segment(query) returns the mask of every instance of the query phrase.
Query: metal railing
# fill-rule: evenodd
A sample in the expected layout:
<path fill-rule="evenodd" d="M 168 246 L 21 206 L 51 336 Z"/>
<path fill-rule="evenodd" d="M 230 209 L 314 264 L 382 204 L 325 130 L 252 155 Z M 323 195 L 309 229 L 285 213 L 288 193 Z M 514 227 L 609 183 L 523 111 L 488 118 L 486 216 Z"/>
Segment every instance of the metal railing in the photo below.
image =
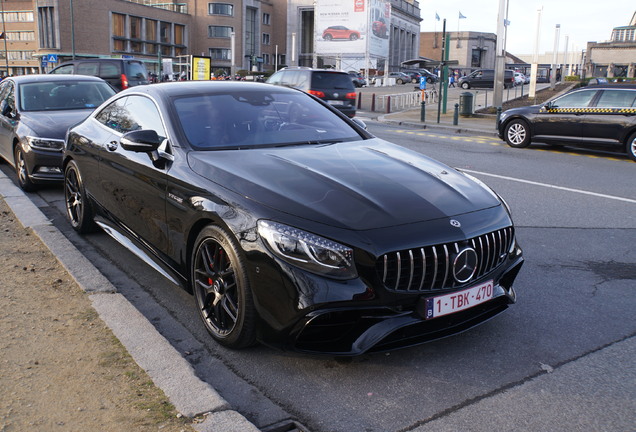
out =
<path fill-rule="evenodd" d="M 422 94 L 420 90 L 414 92 L 383 95 L 378 96 L 375 110 L 379 111 L 383 111 L 387 113 L 420 106 Z M 424 91 L 426 103 L 436 103 L 438 100 L 438 94 L 437 90 L 433 88 L 433 89 Z"/>

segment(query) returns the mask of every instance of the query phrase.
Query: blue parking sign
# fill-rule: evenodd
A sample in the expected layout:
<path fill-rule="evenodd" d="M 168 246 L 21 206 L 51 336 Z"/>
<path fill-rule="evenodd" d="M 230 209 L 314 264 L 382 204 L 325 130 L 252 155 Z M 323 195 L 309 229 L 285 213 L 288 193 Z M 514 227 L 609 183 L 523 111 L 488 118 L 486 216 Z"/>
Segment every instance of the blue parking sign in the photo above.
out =
<path fill-rule="evenodd" d="M 427 83 L 426 78 L 422 76 L 421 78 L 420 76 L 420 89 L 425 91 Z"/>

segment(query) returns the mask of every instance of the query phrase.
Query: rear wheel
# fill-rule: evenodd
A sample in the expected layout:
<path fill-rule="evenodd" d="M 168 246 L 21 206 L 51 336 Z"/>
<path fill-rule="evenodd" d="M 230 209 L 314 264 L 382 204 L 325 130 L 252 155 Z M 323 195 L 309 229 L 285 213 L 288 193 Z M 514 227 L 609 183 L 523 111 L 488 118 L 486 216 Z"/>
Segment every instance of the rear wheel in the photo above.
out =
<path fill-rule="evenodd" d="M 467 82 L 463 82 L 465 83 L 462 83 L 461 87 L 464 89 L 468 89 L 470 88 L 470 84 Z"/>
<path fill-rule="evenodd" d="M 631 160 L 636 162 L 636 133 L 633 133 L 629 138 L 626 145 L 626 151 L 628 156 Z"/>
<path fill-rule="evenodd" d="M 326 34 L 325 36 L 324 34 L 324 40 L 327 41 L 331 41 L 333 38 L 334 37 L 330 34 Z"/>
<path fill-rule="evenodd" d="M 508 145 L 514 148 L 523 148 L 527 147 L 530 143 L 530 131 L 528 126 L 526 122 L 520 119 L 516 119 L 509 122 L 505 128 L 504 135 L 506 141 Z"/>
<path fill-rule="evenodd" d="M 36 190 L 37 186 L 33 183 L 29 177 L 28 172 L 27 166 L 25 158 L 24 153 L 20 145 L 18 144 L 15 149 L 15 166 L 18 182 L 20 188 L 27 192 L 32 192 Z"/>
<path fill-rule="evenodd" d="M 65 192 L 65 199 L 67 215 L 73 229 L 82 234 L 94 231 L 96 228 L 92 206 L 86 194 L 81 175 L 78 167 L 75 161 L 70 161 L 65 170 L 64 186 Z"/>
<path fill-rule="evenodd" d="M 198 311 L 209 333 L 221 344 L 231 348 L 243 348 L 254 344 L 256 339 L 256 318 L 250 286 L 243 258 L 236 242 L 225 230 L 215 225 L 209 225 L 202 230 L 196 241 L 191 261 L 191 281 Z"/>

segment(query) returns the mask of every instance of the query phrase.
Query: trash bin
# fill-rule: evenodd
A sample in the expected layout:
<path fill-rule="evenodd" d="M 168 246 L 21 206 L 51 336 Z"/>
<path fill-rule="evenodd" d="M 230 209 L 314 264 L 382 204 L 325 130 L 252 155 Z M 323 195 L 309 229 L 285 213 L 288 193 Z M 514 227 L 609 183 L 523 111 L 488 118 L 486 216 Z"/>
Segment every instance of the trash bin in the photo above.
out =
<path fill-rule="evenodd" d="M 470 92 L 464 92 L 460 94 L 459 103 L 459 114 L 464 117 L 467 117 L 473 115 L 473 94 Z"/>

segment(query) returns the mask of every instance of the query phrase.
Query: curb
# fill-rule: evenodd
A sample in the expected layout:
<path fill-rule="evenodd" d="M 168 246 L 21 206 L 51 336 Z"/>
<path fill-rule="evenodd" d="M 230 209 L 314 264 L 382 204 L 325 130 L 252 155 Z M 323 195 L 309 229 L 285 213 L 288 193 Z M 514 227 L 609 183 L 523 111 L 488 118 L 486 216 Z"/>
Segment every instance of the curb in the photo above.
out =
<path fill-rule="evenodd" d="M 197 377 L 192 367 L 179 353 L 132 304 L 127 301 L 98 269 L 61 233 L 20 188 L 15 185 L 4 173 L 0 172 L 0 194 L 24 227 L 32 230 L 53 254 L 89 298 L 100 318 L 107 325 L 140 367 L 145 370 L 155 384 L 163 391 L 179 413 L 190 418 L 205 414 L 205 419 L 199 423 L 193 423 L 192 427 L 201 432 L 259 432 L 259 429 L 239 413 L 232 410 L 229 404 L 218 394 L 214 388 Z"/>

